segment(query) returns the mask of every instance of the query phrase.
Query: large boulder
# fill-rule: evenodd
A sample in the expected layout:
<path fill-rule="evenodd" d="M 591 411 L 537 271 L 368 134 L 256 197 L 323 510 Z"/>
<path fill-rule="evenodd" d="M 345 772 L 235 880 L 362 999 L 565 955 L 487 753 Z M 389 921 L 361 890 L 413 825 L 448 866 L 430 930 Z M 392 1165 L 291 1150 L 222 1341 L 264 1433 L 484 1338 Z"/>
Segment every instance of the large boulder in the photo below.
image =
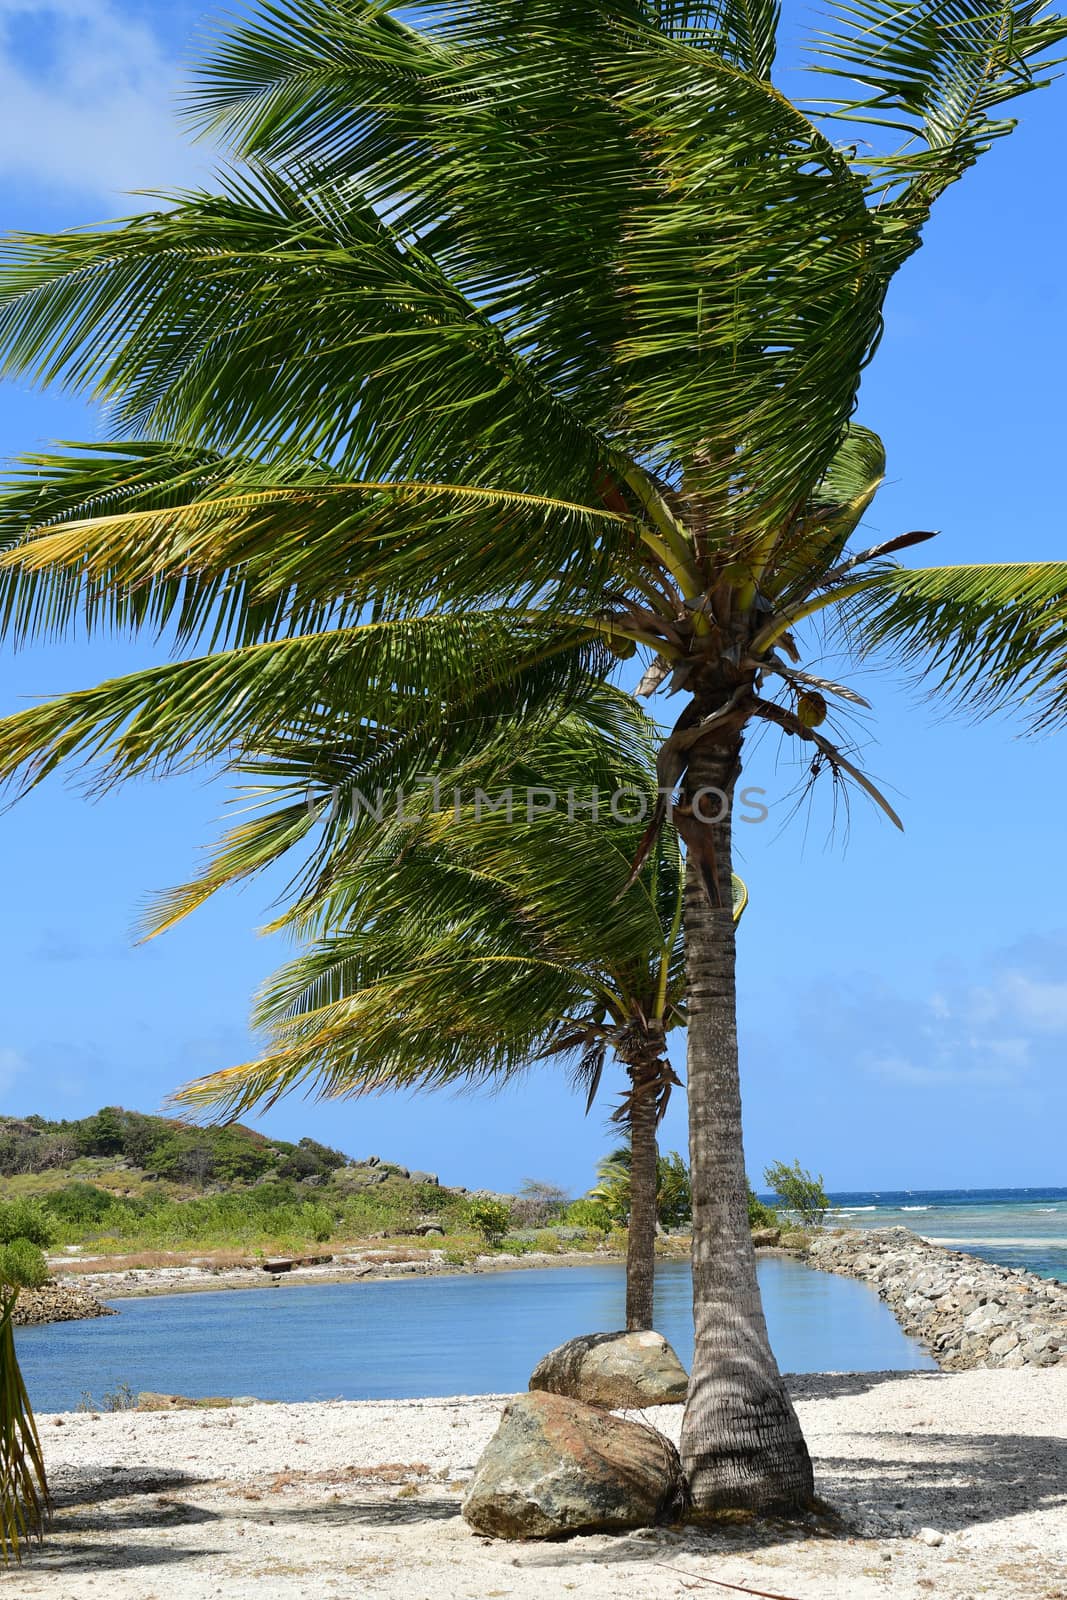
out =
<path fill-rule="evenodd" d="M 463 1517 L 477 1532 L 504 1539 L 545 1539 L 583 1532 L 622 1530 L 676 1520 L 684 1513 L 686 1498 L 680 1460 L 674 1444 L 648 1426 L 622 1420 L 605 1411 L 561 1395 L 539 1392 L 519 1396 L 506 1407 L 497 1431 L 483 1453 L 463 1503 Z"/>
<path fill-rule="evenodd" d="M 652 1331 L 600 1333 L 580 1336 L 551 1351 L 537 1366 L 529 1381 L 529 1389 L 564 1395 L 611 1410 L 642 1408 L 653 1405 L 684 1403 L 689 1379 L 674 1350 L 661 1334 Z"/>

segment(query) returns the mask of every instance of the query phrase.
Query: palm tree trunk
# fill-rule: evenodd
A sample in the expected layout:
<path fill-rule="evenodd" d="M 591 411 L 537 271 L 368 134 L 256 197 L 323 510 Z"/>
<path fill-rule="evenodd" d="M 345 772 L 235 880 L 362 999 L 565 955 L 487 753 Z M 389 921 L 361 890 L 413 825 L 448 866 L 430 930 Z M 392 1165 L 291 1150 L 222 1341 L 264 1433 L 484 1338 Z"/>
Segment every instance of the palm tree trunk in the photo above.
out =
<path fill-rule="evenodd" d="M 651 1329 L 654 1325 L 654 1281 L 658 1178 L 657 1101 L 653 1083 L 639 1067 L 631 1066 L 630 1073 L 632 1087 L 630 1099 L 630 1205 L 626 1273 L 626 1326 L 629 1331 Z"/>
<path fill-rule="evenodd" d="M 740 759 L 741 734 L 732 732 L 716 745 L 705 739 L 692 753 L 686 788 L 688 798 L 701 789 L 722 791 L 724 817 L 712 826 L 684 829 L 688 845 L 685 914 L 687 959 L 688 1069 L 693 1228 L 694 1357 L 680 1448 L 697 1516 L 728 1508 L 789 1509 L 810 1504 L 814 1493 L 811 1459 L 768 1341 L 747 1215 L 747 1185 L 742 1135 L 736 1023 L 735 940 L 731 906 L 731 830 L 729 810 Z M 714 861 L 705 849 L 706 875 L 719 882 L 720 905 L 712 905 L 701 873 L 699 840 L 714 842 Z M 716 795 L 706 795 L 700 815 L 715 817 Z"/>

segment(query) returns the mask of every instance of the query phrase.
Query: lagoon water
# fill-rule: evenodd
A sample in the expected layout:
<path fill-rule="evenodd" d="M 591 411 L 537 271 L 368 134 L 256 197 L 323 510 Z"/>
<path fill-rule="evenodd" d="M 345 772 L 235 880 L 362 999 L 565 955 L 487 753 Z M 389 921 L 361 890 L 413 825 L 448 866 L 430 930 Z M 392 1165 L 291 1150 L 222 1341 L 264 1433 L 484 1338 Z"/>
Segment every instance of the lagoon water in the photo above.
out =
<path fill-rule="evenodd" d="M 118 1317 L 17 1330 L 18 1353 L 32 1401 L 40 1411 L 74 1409 L 89 1391 L 99 1401 L 118 1385 L 197 1396 L 246 1394 L 279 1401 L 388 1398 L 518 1391 L 543 1353 L 577 1333 L 621 1327 L 623 1320 L 623 1273 L 619 1265 L 588 1266 L 314 1286 L 285 1283 L 276 1288 L 118 1300 Z M 857 1281 L 818 1272 L 785 1257 L 761 1259 L 758 1273 L 772 1341 L 781 1368 L 793 1372 L 933 1369 L 934 1363 L 902 1330 L 871 1289 Z M 689 1264 L 674 1261 L 657 1267 L 657 1324 L 688 1366 L 692 1352 Z"/>

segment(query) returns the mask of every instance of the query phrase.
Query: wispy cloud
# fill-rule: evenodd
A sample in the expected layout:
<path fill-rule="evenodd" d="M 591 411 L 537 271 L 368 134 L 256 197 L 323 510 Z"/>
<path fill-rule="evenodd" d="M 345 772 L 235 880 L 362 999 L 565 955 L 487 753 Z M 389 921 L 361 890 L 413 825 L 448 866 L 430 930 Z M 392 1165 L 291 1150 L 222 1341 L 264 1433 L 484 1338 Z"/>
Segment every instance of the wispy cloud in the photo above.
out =
<path fill-rule="evenodd" d="M 822 992 L 806 1019 L 816 1037 L 835 1057 L 848 1056 L 856 1068 L 874 1078 L 903 1086 L 960 1088 L 1014 1092 L 1044 1075 L 1050 1065 L 1050 1051 L 1059 1058 L 1058 1037 L 1067 1034 L 1067 984 L 1057 975 L 1067 968 L 1067 936 L 1048 936 L 993 953 L 975 970 L 946 970 L 924 991 L 902 993 L 871 974 L 858 974 L 835 983 L 832 997 Z"/>
<path fill-rule="evenodd" d="M 107 201 L 136 188 L 163 188 L 196 180 L 210 167 L 210 152 L 192 146 L 175 121 L 174 102 L 178 84 L 178 65 L 152 28 L 111 0 L 0 0 L 0 174 L 17 183 L 79 193 Z"/>

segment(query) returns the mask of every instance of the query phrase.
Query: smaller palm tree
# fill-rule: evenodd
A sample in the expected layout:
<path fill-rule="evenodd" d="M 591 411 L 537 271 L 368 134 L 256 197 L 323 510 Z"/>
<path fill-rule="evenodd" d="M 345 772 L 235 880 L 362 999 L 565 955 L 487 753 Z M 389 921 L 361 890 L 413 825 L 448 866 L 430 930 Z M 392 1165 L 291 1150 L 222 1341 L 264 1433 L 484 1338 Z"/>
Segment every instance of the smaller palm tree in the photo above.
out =
<path fill-rule="evenodd" d="M 296 936 L 304 947 L 262 992 L 254 1018 L 268 1038 L 261 1058 L 202 1077 L 177 1095 L 180 1104 L 236 1116 L 302 1086 L 333 1097 L 507 1080 L 539 1059 L 564 1063 L 591 1106 L 611 1054 L 623 1065 L 629 1081 L 615 1116 L 630 1134 L 634 1173 L 627 1269 L 627 1326 L 652 1326 L 658 1123 L 678 1080 L 667 1056 L 667 1034 L 684 1021 L 680 930 L 683 871 L 677 836 L 665 830 L 636 877 L 631 866 L 656 797 L 655 728 L 627 695 L 589 679 L 560 715 L 549 718 L 500 717 L 472 750 L 450 739 L 427 749 L 419 789 L 376 802 L 356 787 L 375 769 L 366 746 L 339 742 L 334 723 L 278 736 L 241 765 L 260 790 L 258 814 L 231 831 L 199 880 L 164 897 L 150 926 L 166 927 L 215 889 L 277 859 L 313 828 L 322 835 L 276 926 Z"/>

